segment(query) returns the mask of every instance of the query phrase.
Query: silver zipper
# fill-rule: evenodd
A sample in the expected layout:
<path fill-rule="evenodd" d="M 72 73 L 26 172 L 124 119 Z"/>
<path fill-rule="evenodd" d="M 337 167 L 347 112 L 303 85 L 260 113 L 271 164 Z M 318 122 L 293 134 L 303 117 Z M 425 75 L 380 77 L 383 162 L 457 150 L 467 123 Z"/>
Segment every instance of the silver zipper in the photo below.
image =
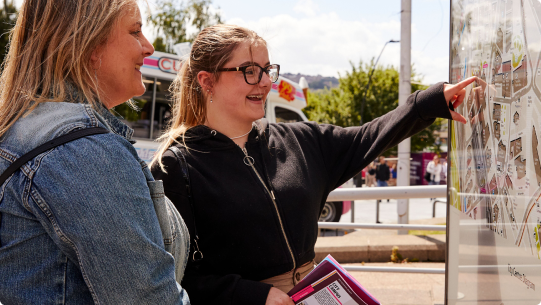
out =
<path fill-rule="evenodd" d="M 274 194 L 272 190 L 269 190 L 254 165 L 254 161 L 253 157 L 249 156 L 247 152 L 246 148 L 241 148 L 241 149 L 245 155 L 244 160 L 243 160 L 246 165 L 251 167 L 260 181 L 271 198 L 275 208 L 277 214 L 281 229 L 289 251 L 291 255 L 293 262 L 293 269 L 294 271 L 296 267 L 296 263 L 295 258 L 287 237 L 284 229 L 283 225 L 278 208 L 276 203 Z"/>

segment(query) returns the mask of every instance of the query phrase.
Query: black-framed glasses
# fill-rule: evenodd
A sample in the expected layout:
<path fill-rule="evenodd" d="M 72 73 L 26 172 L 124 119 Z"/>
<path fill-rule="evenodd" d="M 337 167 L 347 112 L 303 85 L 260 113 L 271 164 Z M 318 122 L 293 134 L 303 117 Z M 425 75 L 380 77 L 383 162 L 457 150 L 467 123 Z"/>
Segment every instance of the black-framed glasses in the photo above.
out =
<path fill-rule="evenodd" d="M 261 80 L 264 72 L 270 77 L 271 82 L 275 83 L 278 79 L 279 75 L 280 65 L 276 64 L 272 64 L 265 67 L 264 68 L 254 63 L 255 64 L 239 67 L 218 69 L 217 71 L 223 72 L 232 71 L 242 71 L 247 84 L 254 85 L 258 84 Z"/>

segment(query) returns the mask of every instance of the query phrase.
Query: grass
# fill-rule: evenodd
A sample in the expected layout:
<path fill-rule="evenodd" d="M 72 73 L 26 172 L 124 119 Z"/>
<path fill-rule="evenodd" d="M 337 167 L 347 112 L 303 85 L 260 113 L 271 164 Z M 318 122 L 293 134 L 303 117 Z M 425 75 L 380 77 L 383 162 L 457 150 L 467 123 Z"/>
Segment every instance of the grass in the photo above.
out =
<path fill-rule="evenodd" d="M 416 230 L 409 230 L 408 233 L 410 235 L 419 235 L 424 236 L 429 235 L 446 234 L 446 231 L 434 231 Z M 446 223 L 442 223 L 440 224 L 436 224 L 439 225 L 446 225 Z"/>

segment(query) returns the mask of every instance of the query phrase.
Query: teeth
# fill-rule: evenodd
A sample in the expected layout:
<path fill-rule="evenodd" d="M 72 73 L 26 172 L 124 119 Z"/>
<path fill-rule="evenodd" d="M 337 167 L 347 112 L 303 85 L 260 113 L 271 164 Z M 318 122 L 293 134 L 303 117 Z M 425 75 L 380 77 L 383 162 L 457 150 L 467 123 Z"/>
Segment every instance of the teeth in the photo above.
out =
<path fill-rule="evenodd" d="M 264 96 L 261 95 L 250 95 L 246 97 L 251 98 L 258 98 L 260 99 Z"/>
<path fill-rule="evenodd" d="M 138 70 L 140 70 L 141 66 L 140 65 L 136 65 L 135 68 Z"/>

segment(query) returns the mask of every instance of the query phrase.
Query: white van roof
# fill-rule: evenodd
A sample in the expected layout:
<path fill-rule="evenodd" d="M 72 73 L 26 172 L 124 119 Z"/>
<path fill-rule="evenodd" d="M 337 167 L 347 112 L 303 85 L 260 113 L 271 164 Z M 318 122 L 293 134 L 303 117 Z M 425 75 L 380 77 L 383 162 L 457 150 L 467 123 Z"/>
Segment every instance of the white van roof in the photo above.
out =
<path fill-rule="evenodd" d="M 144 64 L 141 68 L 141 71 L 144 76 L 151 77 L 155 77 L 168 80 L 173 80 L 180 69 L 181 62 L 176 54 L 173 54 L 155 51 L 152 55 L 144 59 Z M 302 109 L 307 106 L 306 99 L 300 85 L 291 80 L 280 76 L 277 82 L 272 84 L 271 90 L 268 97 L 270 102 L 288 105 L 297 109 Z"/>

